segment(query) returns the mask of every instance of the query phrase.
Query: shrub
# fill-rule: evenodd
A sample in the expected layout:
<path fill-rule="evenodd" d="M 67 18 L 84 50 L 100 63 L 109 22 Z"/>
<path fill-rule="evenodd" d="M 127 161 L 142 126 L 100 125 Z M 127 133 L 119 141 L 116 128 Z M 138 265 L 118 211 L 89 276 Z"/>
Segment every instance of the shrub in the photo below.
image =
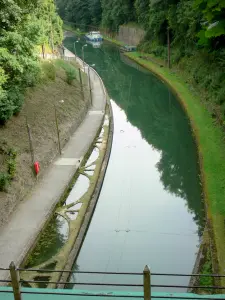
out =
<path fill-rule="evenodd" d="M 7 122 L 6 121 L 12 117 L 14 110 L 15 109 L 13 104 L 11 100 L 9 99 L 5 93 L 0 91 L 0 124 L 3 125 Z"/>
<path fill-rule="evenodd" d="M 16 160 L 11 158 L 7 160 L 8 175 L 10 179 L 13 179 L 15 177 L 16 169 Z"/>
<path fill-rule="evenodd" d="M 67 68 L 69 69 L 65 70 L 67 78 L 66 79 L 67 83 L 71 85 L 73 80 L 76 78 L 76 72 L 74 68 Z"/>
<path fill-rule="evenodd" d="M 8 153 L 8 144 L 6 139 L 2 139 L 1 137 L 0 142 L 0 153 L 4 155 Z"/>
<path fill-rule="evenodd" d="M 24 102 L 24 96 L 22 92 L 19 88 L 15 86 L 16 87 L 12 87 L 8 92 L 8 100 L 13 104 L 14 108 L 13 114 L 16 115 L 21 111 L 22 106 Z"/>
<path fill-rule="evenodd" d="M 163 46 L 159 46 L 155 47 L 152 51 L 152 53 L 156 56 L 161 57 L 165 57 L 167 55 L 167 51 L 165 47 Z"/>
<path fill-rule="evenodd" d="M 53 63 L 45 61 L 45 62 L 42 63 L 42 69 L 46 78 L 51 80 L 54 81 L 56 77 L 56 72 L 55 65 Z"/>
<path fill-rule="evenodd" d="M 17 155 L 17 151 L 13 148 L 9 148 L 7 152 L 8 156 L 9 156 L 13 159 L 16 159 Z"/>
<path fill-rule="evenodd" d="M 9 148 L 7 152 L 8 157 L 7 164 L 7 168 L 8 174 L 10 179 L 13 179 L 15 177 L 16 169 L 16 161 L 17 153 L 15 149 L 13 148 Z"/>
<path fill-rule="evenodd" d="M 66 62 L 63 60 L 58 59 L 58 60 L 55 61 L 55 65 L 60 68 L 61 68 L 65 71 L 66 75 L 66 82 L 71 85 L 73 80 L 76 78 L 76 70 L 71 64 Z"/>
<path fill-rule="evenodd" d="M 22 77 L 21 78 L 21 87 L 25 88 L 28 87 L 34 87 L 37 82 L 40 76 L 41 70 L 39 63 L 36 61 L 31 61 L 33 62 L 29 62 L 26 67 L 26 72 L 24 72 Z"/>
<path fill-rule="evenodd" d="M 5 191 L 7 187 L 9 184 L 9 178 L 8 174 L 4 173 L 5 172 L 0 172 L 0 191 Z"/>

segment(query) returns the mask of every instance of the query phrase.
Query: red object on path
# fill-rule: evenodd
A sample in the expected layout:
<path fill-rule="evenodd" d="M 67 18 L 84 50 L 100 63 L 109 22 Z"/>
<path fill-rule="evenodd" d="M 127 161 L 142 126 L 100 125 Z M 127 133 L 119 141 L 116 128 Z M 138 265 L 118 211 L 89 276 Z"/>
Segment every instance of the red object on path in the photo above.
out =
<path fill-rule="evenodd" d="M 40 166 L 39 162 L 36 161 L 34 164 L 34 169 L 37 176 L 40 170 Z"/>

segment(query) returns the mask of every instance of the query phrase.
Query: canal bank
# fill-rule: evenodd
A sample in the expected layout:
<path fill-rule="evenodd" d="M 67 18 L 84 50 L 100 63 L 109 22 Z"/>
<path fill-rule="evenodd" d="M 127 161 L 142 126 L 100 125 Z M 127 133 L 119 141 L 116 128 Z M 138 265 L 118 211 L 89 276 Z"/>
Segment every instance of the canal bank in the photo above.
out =
<path fill-rule="evenodd" d="M 80 252 L 74 266 L 74 270 L 138 272 L 148 263 L 151 268 L 152 272 L 160 272 L 191 273 L 194 265 L 204 222 L 204 210 L 201 199 L 197 153 L 188 120 L 179 104 L 174 96 L 166 86 L 145 69 L 138 66 L 131 66 L 123 61 L 124 56 L 112 45 L 103 43 L 102 48 L 93 48 L 91 44 L 85 47 L 84 57 L 86 62 L 93 65 L 101 76 L 112 100 L 115 126 L 112 152 L 102 189 L 95 212 Z M 71 281 L 92 282 L 91 276 L 78 275 L 72 277 Z M 81 40 L 76 45 L 77 54 L 82 56 L 82 48 L 85 43 Z M 72 50 L 75 39 L 67 38 L 64 43 Z M 108 282 L 104 275 L 94 279 L 103 283 Z M 189 279 L 182 278 L 182 284 L 187 285 Z M 135 277 L 131 283 L 137 282 Z"/>
<path fill-rule="evenodd" d="M 70 140 L 66 146 L 62 151 L 62 155 L 54 161 L 51 167 L 44 177 L 39 182 L 37 188 L 26 201 L 22 202 L 18 209 L 12 217 L 11 221 L 2 230 L 0 236 L 0 264 L 2 268 L 8 268 L 10 262 L 14 261 L 17 266 L 25 260 L 28 253 L 33 248 L 40 236 L 42 229 L 51 217 L 62 196 L 70 185 L 75 173 L 79 170 L 82 163 L 85 159 L 86 155 L 93 143 L 100 143 L 100 141 L 96 141 L 96 136 L 101 129 L 101 127 L 105 113 L 106 97 L 105 92 L 101 87 L 101 82 L 93 70 L 93 74 L 90 74 L 90 80 L 92 96 L 92 104 L 84 120 L 76 132 L 71 136 Z M 1 279 L 6 279 L 9 275 L 7 269 L 5 272 L 1 272 Z M 104 149 L 106 144 L 101 143 Z M 82 217 L 79 223 L 82 224 Z"/>
<path fill-rule="evenodd" d="M 190 120 L 196 143 L 198 150 L 199 160 L 201 172 L 201 178 L 203 189 L 205 204 L 205 209 L 207 217 L 206 228 L 207 233 L 204 240 L 202 242 L 205 246 L 200 247 L 200 251 L 205 252 L 207 247 L 210 247 L 210 254 L 212 258 L 213 272 L 223 274 L 225 269 L 225 246 L 224 242 L 225 238 L 224 226 L 225 210 L 225 206 L 222 200 L 224 197 L 225 191 L 224 187 L 225 177 L 224 167 L 225 169 L 224 159 L 225 157 L 223 152 L 224 144 L 224 134 L 219 126 L 215 124 L 215 121 L 205 107 L 200 98 L 199 98 L 191 92 L 186 83 L 173 72 L 159 64 L 154 60 L 146 60 L 140 57 L 143 55 L 140 53 L 126 53 L 127 56 L 142 66 L 148 69 L 170 86 L 170 87 L 176 95 L 183 107 Z M 194 271 L 197 272 L 202 266 L 199 259 L 198 268 L 196 265 Z M 219 285 L 220 281 L 218 278 L 215 285 Z M 224 283 L 223 278 L 220 282 Z M 211 241 L 207 241 L 209 237 Z"/>
<path fill-rule="evenodd" d="M 88 151 L 85 155 L 69 187 L 61 198 L 53 216 L 49 223 L 39 236 L 37 244 L 27 257 L 23 265 L 25 269 L 32 268 L 28 274 L 26 271 L 21 273 L 23 284 L 27 284 L 35 288 L 36 284 L 29 281 L 40 278 L 40 272 L 34 270 L 45 269 L 41 273 L 42 284 L 38 285 L 40 287 L 46 287 L 55 288 L 59 281 L 65 282 L 68 272 L 52 272 L 52 270 L 67 270 L 71 269 L 77 253 L 83 240 L 98 199 L 110 155 L 113 136 L 113 116 L 110 101 L 109 103 L 107 92 L 102 81 L 97 72 L 77 57 L 76 61 L 80 66 L 84 72 L 88 74 L 89 80 L 89 87 L 93 97 L 90 98 L 92 105 L 92 114 L 98 114 L 99 107 L 96 98 L 106 100 L 106 105 L 104 118 L 99 130 Z M 68 49 L 64 49 L 68 59 L 74 56 Z"/>

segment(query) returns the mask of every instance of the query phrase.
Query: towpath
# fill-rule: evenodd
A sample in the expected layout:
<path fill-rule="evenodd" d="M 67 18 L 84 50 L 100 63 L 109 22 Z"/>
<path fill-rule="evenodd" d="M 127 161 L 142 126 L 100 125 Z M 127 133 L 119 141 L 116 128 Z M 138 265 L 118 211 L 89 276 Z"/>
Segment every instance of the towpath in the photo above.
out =
<path fill-rule="evenodd" d="M 62 151 L 62 155 L 55 160 L 38 183 L 28 198 L 19 204 L 16 210 L 12 215 L 10 220 L 0 232 L 0 268 L 7 268 L 12 260 L 17 266 L 22 262 L 28 251 L 35 241 L 44 224 L 51 214 L 60 198 L 79 166 L 82 159 L 91 145 L 101 125 L 105 110 L 105 93 L 100 79 L 94 71 L 90 67 L 90 74 L 92 94 L 92 104 L 85 118 L 82 123 L 76 131 L 71 137 L 69 141 Z M 0 271 L 0 281 L 8 277 L 8 271 Z M 66 50 L 64 55 L 70 58 L 75 58 L 73 53 Z M 78 62 L 82 65 L 80 59 Z M 87 72 L 87 66 L 84 71 Z"/>

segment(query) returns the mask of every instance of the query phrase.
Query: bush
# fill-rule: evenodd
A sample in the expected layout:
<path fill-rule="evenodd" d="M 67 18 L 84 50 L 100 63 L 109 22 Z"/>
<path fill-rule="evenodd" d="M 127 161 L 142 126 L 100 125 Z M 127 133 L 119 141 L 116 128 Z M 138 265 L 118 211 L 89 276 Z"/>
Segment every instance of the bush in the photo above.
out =
<path fill-rule="evenodd" d="M 152 50 L 152 53 L 156 56 L 164 58 L 167 54 L 167 51 L 165 47 L 163 46 L 156 46 L 158 47 L 154 47 L 156 48 Z"/>
<path fill-rule="evenodd" d="M 0 91 L 0 124 L 3 125 L 5 124 L 7 120 L 11 118 L 14 112 L 15 107 L 14 106 L 11 100 L 7 97 L 5 93 Z"/>
<path fill-rule="evenodd" d="M 15 177 L 16 169 L 16 161 L 17 153 L 15 149 L 11 148 L 9 148 L 7 152 L 8 157 L 7 164 L 7 169 L 9 177 L 11 180 Z"/>
<path fill-rule="evenodd" d="M 11 158 L 7 160 L 8 175 L 10 179 L 13 179 L 15 177 L 16 169 L 16 160 Z"/>
<path fill-rule="evenodd" d="M 56 77 L 56 72 L 55 65 L 52 63 L 46 61 L 42 63 L 42 69 L 46 78 L 51 80 L 54 81 Z"/>
<path fill-rule="evenodd" d="M 24 72 L 24 73 L 21 79 L 22 79 L 21 86 L 24 88 L 28 87 L 32 87 L 35 86 L 40 77 L 41 71 L 41 70 L 40 66 L 38 62 L 34 61 L 35 62 L 29 63 L 26 67 L 26 72 Z"/>
<path fill-rule="evenodd" d="M 8 156 L 9 156 L 13 159 L 15 160 L 17 156 L 17 151 L 13 148 L 9 148 L 7 152 Z"/>
<path fill-rule="evenodd" d="M 67 68 L 69 69 L 65 70 L 67 78 L 67 80 L 66 78 L 67 83 L 71 85 L 73 80 L 76 78 L 76 72 L 74 68 Z"/>
<path fill-rule="evenodd" d="M 76 78 L 76 68 L 71 65 L 71 64 L 64 61 L 64 60 L 59 59 L 55 61 L 55 65 L 60 68 L 61 68 L 65 71 L 66 75 L 67 79 L 66 77 L 66 82 L 71 85 L 73 80 Z"/>
<path fill-rule="evenodd" d="M 16 115 L 21 111 L 22 106 L 24 102 L 24 96 L 20 89 L 17 87 L 12 87 L 8 92 L 8 100 L 13 104 L 14 108 L 13 114 Z"/>
<path fill-rule="evenodd" d="M 5 191 L 6 189 L 9 184 L 9 178 L 8 174 L 1 172 L 0 173 L 0 191 Z"/>

